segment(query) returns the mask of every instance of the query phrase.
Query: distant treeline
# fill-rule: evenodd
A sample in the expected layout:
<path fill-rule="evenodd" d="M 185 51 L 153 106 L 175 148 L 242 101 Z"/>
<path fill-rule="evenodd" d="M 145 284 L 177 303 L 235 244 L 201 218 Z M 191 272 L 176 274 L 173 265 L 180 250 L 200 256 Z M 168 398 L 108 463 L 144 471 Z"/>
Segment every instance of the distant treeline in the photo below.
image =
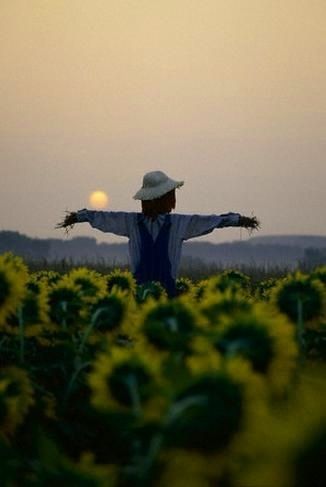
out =
<path fill-rule="evenodd" d="M 198 268 L 198 262 L 208 265 L 214 264 L 220 267 L 236 265 L 259 266 L 282 266 L 291 269 L 300 264 L 313 266 L 326 263 L 326 237 L 316 236 L 301 236 L 289 235 L 287 236 L 273 236 L 255 237 L 245 241 L 238 241 L 216 244 L 205 241 L 195 241 L 185 242 L 183 248 L 182 265 L 194 265 Z M 111 265 L 128 265 L 128 250 L 127 243 L 98 243 L 94 237 L 75 237 L 67 240 L 57 239 L 46 239 L 32 238 L 14 231 L 0 231 L 0 253 L 10 251 L 31 261 L 59 261 L 65 259 L 75 263 L 88 261 L 89 263 L 104 262 Z"/>

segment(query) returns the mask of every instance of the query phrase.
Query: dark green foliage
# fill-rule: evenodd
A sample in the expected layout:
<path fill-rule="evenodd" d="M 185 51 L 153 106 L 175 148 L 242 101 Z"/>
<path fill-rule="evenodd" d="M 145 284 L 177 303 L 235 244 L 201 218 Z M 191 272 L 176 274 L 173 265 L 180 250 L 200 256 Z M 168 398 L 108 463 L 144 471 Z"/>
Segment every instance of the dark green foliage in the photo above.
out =
<path fill-rule="evenodd" d="M 326 424 L 322 424 L 310 437 L 300 448 L 297 455 L 295 463 L 295 487 L 324 487 L 326 484 L 326 471 L 325 467 L 326 451 Z"/>
<path fill-rule="evenodd" d="M 0 271 L 0 305 L 2 305 L 6 300 L 10 292 L 10 284 L 5 274 L 6 273 L 4 273 Z"/>
<path fill-rule="evenodd" d="M 321 325 L 320 329 L 316 330 L 312 329 L 306 329 L 304 333 L 304 339 L 306 354 L 310 359 L 315 360 L 322 361 L 326 362 L 326 323 Z"/>

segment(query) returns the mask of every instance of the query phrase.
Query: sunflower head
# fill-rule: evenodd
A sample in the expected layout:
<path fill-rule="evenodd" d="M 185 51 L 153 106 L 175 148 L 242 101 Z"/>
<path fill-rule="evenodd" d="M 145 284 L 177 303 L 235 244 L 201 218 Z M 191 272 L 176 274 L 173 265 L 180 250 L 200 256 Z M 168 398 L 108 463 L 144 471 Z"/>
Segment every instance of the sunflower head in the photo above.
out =
<path fill-rule="evenodd" d="M 240 291 L 238 291 L 235 295 L 230 288 L 222 292 L 207 293 L 204 299 L 201 301 L 199 309 L 208 321 L 210 325 L 218 325 L 221 316 L 225 315 L 229 316 L 241 312 L 245 313 L 250 311 L 254 302 Z"/>
<path fill-rule="evenodd" d="M 261 321 L 254 316 L 246 314 L 242 314 L 222 324 L 220 333 L 215 342 L 216 349 L 224 356 L 240 355 L 249 360 L 252 365 L 254 370 L 261 373 L 266 373 L 270 364 L 274 357 L 274 340 L 266 326 L 262 326 Z"/>
<path fill-rule="evenodd" d="M 140 318 L 140 327 L 145 337 L 152 346 L 159 350 L 186 352 L 191 339 L 198 331 L 198 327 L 201 322 L 200 317 L 192 305 L 185 300 L 179 299 L 157 302 L 151 302 L 143 307 L 143 312 Z"/>
<path fill-rule="evenodd" d="M 298 321 L 299 308 L 298 304 L 301 303 L 302 307 L 302 317 L 304 321 L 309 321 L 322 315 L 325 310 L 325 290 L 321 282 L 312 278 L 308 275 L 302 274 L 299 270 L 293 275 L 291 275 L 281 280 L 277 286 L 271 291 L 271 301 L 281 312 L 286 314 L 294 323 Z"/>
<path fill-rule="evenodd" d="M 160 402 L 159 393 L 162 386 L 160 382 L 160 362 L 157 356 L 151 354 L 146 349 L 138 350 L 118 347 L 113 345 L 109 348 L 107 352 L 99 354 L 94 362 L 93 369 L 89 376 L 88 382 L 92 392 L 91 396 L 92 404 L 98 409 L 102 411 L 128 411 L 136 415 L 148 413 L 152 415 L 154 404 Z"/>
<path fill-rule="evenodd" d="M 278 283 L 278 279 L 273 277 L 260 281 L 256 286 L 255 293 L 257 299 L 262 299 L 260 300 L 268 301 L 271 291 L 276 285 Z"/>
<path fill-rule="evenodd" d="M 94 303 L 99 296 L 104 296 L 106 292 L 106 285 L 105 278 L 101 276 L 98 272 L 88 269 L 84 267 L 80 267 L 72 270 L 66 275 L 64 277 L 61 282 L 65 283 L 70 284 L 75 287 L 79 290 L 80 295 L 86 303 Z"/>
<path fill-rule="evenodd" d="M 4 254 L 0 256 L 0 325 L 6 323 L 7 317 L 14 313 L 21 304 L 26 294 L 26 287 L 28 279 L 28 273 L 26 268 L 19 258 L 15 258 L 10 254 Z"/>
<path fill-rule="evenodd" d="M 181 277 L 176 280 L 176 283 L 177 295 L 186 294 L 191 293 L 191 292 L 193 289 L 194 284 L 193 283 L 189 278 L 183 277 Z"/>
<path fill-rule="evenodd" d="M 157 301 L 163 298 L 167 298 L 167 293 L 163 286 L 162 286 L 160 282 L 153 281 L 145 284 L 137 285 L 136 292 L 136 301 L 140 304 L 144 303 L 150 299 Z"/>
<path fill-rule="evenodd" d="M 249 416 L 249 399 L 251 395 L 247 393 L 250 388 L 252 393 L 254 387 L 258 391 L 256 380 L 245 362 L 235 359 L 231 361 L 223 363 L 214 371 L 202 373 L 197 371 L 190 382 L 183 390 L 178 392 L 175 397 L 169 413 L 167 443 L 168 447 L 179 448 L 203 452 L 209 454 L 225 451 L 237 436 L 242 429 L 246 427 Z"/>
<path fill-rule="evenodd" d="M 61 280 L 61 276 L 59 272 L 54 271 L 50 270 L 41 270 L 32 274 L 32 278 L 35 282 L 39 282 L 40 281 L 44 283 L 50 287 L 51 286 L 57 283 Z"/>
<path fill-rule="evenodd" d="M 241 290 L 245 291 L 249 289 L 250 283 L 250 278 L 244 274 L 238 271 L 234 270 L 225 270 L 220 274 L 216 276 L 211 277 L 208 281 L 207 288 L 213 292 L 218 291 L 223 292 L 229 289 L 232 293 L 236 293 L 237 291 Z"/>
<path fill-rule="evenodd" d="M 126 270 L 115 269 L 110 273 L 106 276 L 107 291 L 110 293 L 115 286 L 118 290 L 126 291 L 131 294 L 135 294 L 136 288 L 136 283 L 134 278 L 131 272 Z"/>
<path fill-rule="evenodd" d="M 35 280 L 30 280 L 26 286 L 26 293 L 19 309 L 8 318 L 8 324 L 10 327 L 14 326 L 18 326 L 20 320 L 22 320 L 25 326 L 41 323 L 47 323 L 49 320 L 48 289 L 44 282 L 35 282 Z"/>
<path fill-rule="evenodd" d="M 208 280 L 209 279 L 204 279 L 202 280 L 201 280 L 194 285 L 193 292 L 193 296 L 196 301 L 200 302 L 205 296 L 207 292 Z"/>
<path fill-rule="evenodd" d="M 281 392 L 287 386 L 296 366 L 298 351 L 293 328 L 284 315 L 274 313 L 264 304 L 256 304 L 251 311 L 234 315 L 222 317 L 218 328 L 215 337 L 212 337 L 212 342 L 221 355 L 225 357 L 241 357 L 247 360 L 255 372 L 263 375 L 267 378 L 275 392 Z"/>
<path fill-rule="evenodd" d="M 314 279 L 318 279 L 320 281 L 326 286 L 326 265 L 322 265 L 324 266 L 319 266 L 311 273 L 311 277 Z"/>
<path fill-rule="evenodd" d="M 80 321 L 84 305 L 82 297 L 80 294 L 80 290 L 74 285 L 60 281 L 60 282 L 52 287 L 49 292 L 50 317 L 53 323 L 64 325 L 76 325 Z"/>
<path fill-rule="evenodd" d="M 29 273 L 28 268 L 24 261 L 22 257 L 14 255 L 12 252 L 6 252 L 0 256 L 2 261 L 7 264 L 11 266 L 13 270 L 17 273 L 22 277 L 24 276 L 26 280 L 27 279 Z"/>
<path fill-rule="evenodd" d="M 234 435 L 240 430 L 243 411 L 243 395 L 241 387 L 223 374 L 217 374 L 210 376 L 202 377 L 197 380 L 176 397 L 176 403 L 186 402 L 193 398 L 193 405 L 188 408 L 184 415 L 172 422 L 170 433 L 172 442 L 174 446 L 210 452 L 216 450 L 218 451 L 227 447 Z"/>
<path fill-rule="evenodd" d="M 121 327 L 127 315 L 129 307 L 128 297 L 127 297 L 125 292 L 120 292 L 116 291 L 99 298 L 94 303 L 91 308 L 91 319 L 96 329 L 102 332 L 114 332 L 121 329 Z"/>

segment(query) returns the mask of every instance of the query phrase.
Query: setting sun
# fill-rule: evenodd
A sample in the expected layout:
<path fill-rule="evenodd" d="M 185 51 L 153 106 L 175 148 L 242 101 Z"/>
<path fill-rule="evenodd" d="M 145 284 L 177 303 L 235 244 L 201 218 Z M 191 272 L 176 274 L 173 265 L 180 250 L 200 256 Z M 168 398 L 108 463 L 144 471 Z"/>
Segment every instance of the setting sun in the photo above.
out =
<path fill-rule="evenodd" d="M 92 192 L 89 196 L 89 202 L 92 207 L 96 209 L 103 209 L 107 207 L 109 202 L 109 200 L 108 196 L 105 192 L 100 190 L 97 190 Z"/>

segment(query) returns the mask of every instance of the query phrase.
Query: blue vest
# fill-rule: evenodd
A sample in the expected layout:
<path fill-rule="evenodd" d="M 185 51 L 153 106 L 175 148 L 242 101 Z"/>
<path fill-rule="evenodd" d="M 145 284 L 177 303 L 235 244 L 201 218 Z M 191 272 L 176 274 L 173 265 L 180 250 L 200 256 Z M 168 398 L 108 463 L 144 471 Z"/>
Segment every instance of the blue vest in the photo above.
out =
<path fill-rule="evenodd" d="M 144 284 L 153 281 L 157 281 L 161 283 L 167 291 L 169 297 L 174 297 L 176 294 L 176 285 L 175 281 L 171 275 L 171 265 L 168 253 L 168 247 L 171 223 L 169 214 L 166 214 L 165 220 L 156 239 L 154 241 L 144 222 L 144 214 L 137 214 L 137 221 L 141 240 L 140 259 L 139 263 L 134 275 L 138 284 Z"/>

